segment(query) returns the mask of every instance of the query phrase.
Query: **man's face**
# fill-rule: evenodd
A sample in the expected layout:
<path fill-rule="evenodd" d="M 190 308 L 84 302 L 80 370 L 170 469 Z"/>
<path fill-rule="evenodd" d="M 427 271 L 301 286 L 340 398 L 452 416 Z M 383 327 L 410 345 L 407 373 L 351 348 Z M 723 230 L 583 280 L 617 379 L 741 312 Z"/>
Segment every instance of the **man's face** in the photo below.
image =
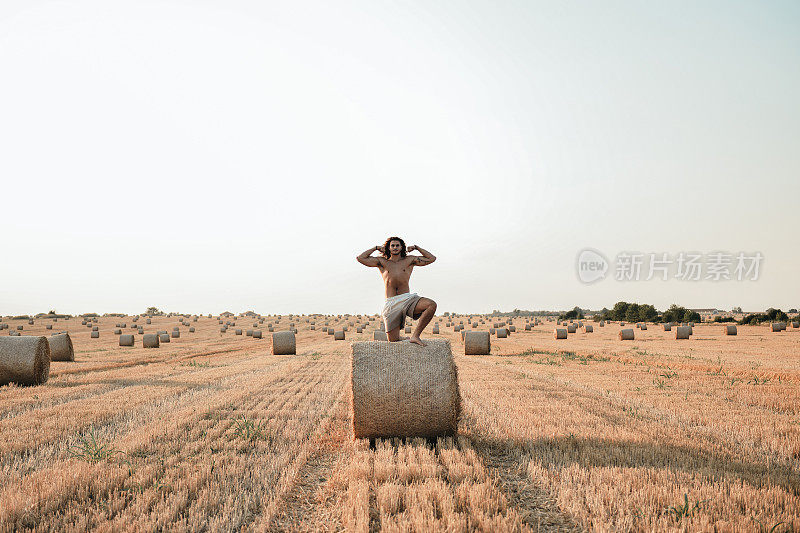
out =
<path fill-rule="evenodd" d="M 399 255 L 401 251 L 401 243 L 398 241 L 394 240 L 390 242 L 389 247 L 389 251 L 392 256 L 397 255 Z"/>

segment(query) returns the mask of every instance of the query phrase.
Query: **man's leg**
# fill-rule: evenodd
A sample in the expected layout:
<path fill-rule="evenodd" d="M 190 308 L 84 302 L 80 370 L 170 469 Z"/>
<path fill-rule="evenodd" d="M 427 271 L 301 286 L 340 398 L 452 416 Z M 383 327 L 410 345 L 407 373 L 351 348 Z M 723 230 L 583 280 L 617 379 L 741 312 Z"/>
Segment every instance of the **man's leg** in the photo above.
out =
<path fill-rule="evenodd" d="M 413 314 L 414 318 L 418 320 L 416 327 L 409 341 L 423 346 L 427 344 L 420 340 L 420 335 L 424 329 L 432 319 L 436 311 L 437 307 L 436 301 L 424 297 L 417 301 Z"/>
<path fill-rule="evenodd" d="M 392 330 L 388 331 L 387 330 L 387 335 L 388 341 L 395 342 L 401 340 L 399 336 L 400 331 L 401 327 L 399 327 Z"/>

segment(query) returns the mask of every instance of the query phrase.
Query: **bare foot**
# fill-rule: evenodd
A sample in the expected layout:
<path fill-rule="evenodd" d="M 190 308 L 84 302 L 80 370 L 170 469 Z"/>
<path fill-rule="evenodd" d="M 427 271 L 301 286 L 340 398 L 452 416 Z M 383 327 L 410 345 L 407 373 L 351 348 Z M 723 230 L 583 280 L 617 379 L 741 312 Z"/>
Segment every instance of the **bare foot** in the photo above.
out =
<path fill-rule="evenodd" d="M 412 337 L 408 340 L 412 343 L 414 343 L 424 347 L 425 346 L 427 346 L 428 345 L 424 342 L 418 337 Z"/>

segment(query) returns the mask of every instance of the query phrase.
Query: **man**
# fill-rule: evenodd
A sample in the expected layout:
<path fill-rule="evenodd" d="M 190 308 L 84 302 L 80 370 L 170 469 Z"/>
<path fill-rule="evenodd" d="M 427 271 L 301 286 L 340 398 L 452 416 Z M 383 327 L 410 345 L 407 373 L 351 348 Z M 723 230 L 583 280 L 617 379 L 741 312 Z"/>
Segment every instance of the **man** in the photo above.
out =
<path fill-rule="evenodd" d="M 408 340 L 422 346 L 427 346 L 420 338 L 421 333 L 435 314 L 437 305 L 433 300 L 409 292 L 409 279 L 414 266 L 425 266 L 435 261 L 436 257 L 418 246 L 413 245 L 406 248 L 404 241 L 398 237 L 389 237 L 383 246 L 376 246 L 365 251 L 356 258 L 360 263 L 370 267 L 378 267 L 384 280 L 386 300 L 381 314 L 383 318 L 387 335 L 389 341 L 407 340 L 399 337 L 400 329 L 404 327 L 406 315 L 419 320 L 414 332 Z M 423 256 L 411 256 L 406 253 L 418 250 Z M 375 250 L 381 252 L 382 257 L 370 257 Z"/>

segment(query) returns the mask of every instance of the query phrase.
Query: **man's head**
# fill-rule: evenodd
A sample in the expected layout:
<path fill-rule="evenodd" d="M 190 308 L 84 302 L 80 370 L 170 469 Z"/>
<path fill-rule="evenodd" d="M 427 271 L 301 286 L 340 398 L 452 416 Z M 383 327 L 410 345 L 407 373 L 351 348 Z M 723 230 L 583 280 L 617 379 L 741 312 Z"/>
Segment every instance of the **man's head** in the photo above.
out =
<path fill-rule="evenodd" d="M 388 260 L 391 256 L 395 256 L 399 255 L 401 258 L 405 258 L 407 254 L 406 251 L 406 246 L 403 240 L 404 239 L 394 236 L 387 239 L 384 245 L 384 250 L 382 255 Z"/>

